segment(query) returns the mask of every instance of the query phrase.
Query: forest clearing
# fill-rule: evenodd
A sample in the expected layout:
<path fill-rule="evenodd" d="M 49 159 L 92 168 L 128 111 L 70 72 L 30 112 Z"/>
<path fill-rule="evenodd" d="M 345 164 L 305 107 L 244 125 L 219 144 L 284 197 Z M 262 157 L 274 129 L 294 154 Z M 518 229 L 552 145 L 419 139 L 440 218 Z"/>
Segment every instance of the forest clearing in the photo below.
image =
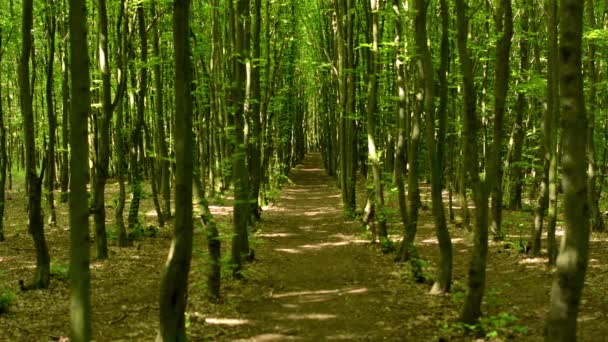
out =
<path fill-rule="evenodd" d="M 608 0 L 203 0 L 2 0 L 0 8 L 0 341 L 260 341 L 289 340 L 500 341 L 513 340 L 559 342 L 606 340 L 606 223 L 608 159 L 607 65 Z"/>

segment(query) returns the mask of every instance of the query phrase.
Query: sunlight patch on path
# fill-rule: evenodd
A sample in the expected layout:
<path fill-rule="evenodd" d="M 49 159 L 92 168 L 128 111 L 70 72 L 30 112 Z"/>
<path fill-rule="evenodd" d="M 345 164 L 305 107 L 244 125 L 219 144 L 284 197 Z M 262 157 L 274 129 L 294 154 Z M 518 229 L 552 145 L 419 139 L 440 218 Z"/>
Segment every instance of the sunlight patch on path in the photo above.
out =
<path fill-rule="evenodd" d="M 313 313 L 311 314 L 292 314 L 288 315 L 285 319 L 294 320 L 329 320 L 337 317 L 336 315 L 330 314 Z"/>
<path fill-rule="evenodd" d="M 308 291 L 296 291 L 277 294 L 273 294 L 270 298 L 278 298 L 297 297 L 315 295 L 327 295 L 334 294 L 338 295 L 347 294 L 360 294 L 367 293 L 368 289 L 365 287 L 354 288 L 352 287 L 348 287 L 341 289 L 326 290 Z"/>
<path fill-rule="evenodd" d="M 252 321 L 246 319 L 224 318 L 205 318 L 205 322 L 206 324 L 215 325 L 224 325 L 233 326 L 250 324 L 251 322 Z"/>

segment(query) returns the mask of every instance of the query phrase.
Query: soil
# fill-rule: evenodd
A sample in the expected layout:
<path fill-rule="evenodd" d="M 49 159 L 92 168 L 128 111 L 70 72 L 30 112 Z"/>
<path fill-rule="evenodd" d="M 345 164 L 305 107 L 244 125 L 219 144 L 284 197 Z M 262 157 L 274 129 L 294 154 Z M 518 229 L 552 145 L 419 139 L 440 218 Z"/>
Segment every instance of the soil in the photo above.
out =
<path fill-rule="evenodd" d="M 485 317 L 478 326 L 466 328 L 457 322 L 466 286 L 466 274 L 472 239 L 470 233 L 454 224 L 450 225 L 454 250 L 454 283 L 450 295 L 429 295 L 430 285 L 413 282 L 409 265 L 394 263 L 392 254 L 383 254 L 377 244 L 370 243 L 370 233 L 358 221 L 344 218 L 337 182 L 323 171 L 320 154 L 310 153 L 302 164 L 293 169 L 277 203 L 266 210 L 250 239 L 257 259 L 245 266 L 244 280 L 234 280 L 225 266 L 222 279 L 222 300 L 216 304 L 207 299 L 205 285 L 207 258 L 203 229 L 197 225 L 189 289 L 188 328 L 191 341 L 312 341 L 333 340 L 356 341 L 541 341 L 554 271 L 546 266 L 546 258 L 530 259 L 519 251 L 519 243 L 525 244 L 531 221 L 531 213 L 505 211 L 504 222 L 508 240 L 490 245 L 486 292 L 483 309 Z M 69 333 L 69 287 L 65 278 L 68 262 L 68 245 L 67 204 L 58 204 L 58 226 L 45 228 L 55 275 L 48 290 L 19 292 L 18 280 L 30 280 L 35 262 L 32 240 L 27 233 L 25 194 L 17 185 L 9 194 L 5 224 L 6 242 L 0 243 L 0 288 L 14 292 L 15 298 L 7 313 L 0 314 L 0 341 L 62 341 Z M 92 262 L 93 333 L 96 341 L 152 341 L 157 333 L 159 280 L 171 239 L 170 226 L 157 229 L 150 197 L 143 202 L 141 213 L 150 236 L 137 240 L 132 248 L 110 247 L 110 260 Z M 606 235 L 594 235 L 591 244 L 591 255 L 579 320 L 579 341 L 608 341 L 608 302 L 605 285 L 608 281 Z M 426 276 L 432 279 L 436 270 L 438 248 L 429 210 L 421 210 L 416 241 Z M 229 255 L 231 216 L 229 200 L 212 206 L 223 234 L 224 260 Z M 393 207 L 390 229 L 392 239 L 398 244 L 401 230 Z M 106 198 L 110 205 L 116 190 L 116 184 L 110 184 Z M 388 203 L 396 203 L 394 192 L 387 188 Z M 423 202 L 427 203 L 428 188 L 423 187 Z M 366 194 L 363 182 L 359 193 Z M 107 218 L 114 217 L 111 206 Z"/>

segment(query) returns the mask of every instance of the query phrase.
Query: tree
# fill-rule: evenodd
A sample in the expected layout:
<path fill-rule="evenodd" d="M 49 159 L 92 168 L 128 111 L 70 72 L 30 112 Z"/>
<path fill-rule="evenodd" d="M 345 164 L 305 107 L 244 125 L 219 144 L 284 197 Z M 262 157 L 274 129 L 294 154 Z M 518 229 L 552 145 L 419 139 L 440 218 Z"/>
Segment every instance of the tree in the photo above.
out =
<path fill-rule="evenodd" d="M 249 178 L 246 165 L 247 153 L 245 141 L 246 85 L 246 65 L 249 54 L 249 0 L 236 0 L 236 7 L 232 9 L 233 45 L 234 50 L 232 58 L 233 88 L 231 92 L 234 121 L 234 135 L 235 143 L 232 159 L 232 167 L 234 178 L 234 209 L 233 213 L 234 229 L 234 236 L 232 242 L 232 249 L 231 262 L 233 266 L 233 274 L 238 277 L 242 266 L 242 256 L 249 253 L 248 225 L 249 219 L 248 211 L 250 207 L 249 202 L 248 182 Z"/>
<path fill-rule="evenodd" d="M 46 97 L 49 140 L 48 143 L 48 149 L 46 152 L 47 163 L 46 188 L 46 196 L 50 212 L 48 221 L 52 226 L 57 223 L 55 206 L 54 201 L 54 196 L 56 172 L 56 138 L 57 122 L 54 105 L 53 97 L 54 77 L 55 49 L 56 23 L 55 12 L 55 0 L 48 0 L 48 6 L 46 18 L 47 34 L 47 61 L 45 93 Z"/>
<path fill-rule="evenodd" d="M 461 317 L 462 321 L 467 324 L 475 324 L 481 315 L 481 305 L 485 287 L 485 281 L 488 245 L 488 199 L 489 191 L 486 179 L 482 179 L 479 175 L 479 169 L 477 141 L 479 126 L 476 109 L 476 93 L 472 62 L 467 44 L 468 28 L 469 23 L 466 0 L 456 0 L 457 30 L 457 46 L 460 59 L 460 67 L 463 79 L 464 103 L 463 107 L 464 115 L 464 148 L 463 152 L 466 177 L 466 183 L 472 185 L 475 208 L 475 216 L 474 245 L 468 272 L 467 291 Z"/>
<path fill-rule="evenodd" d="M 575 341 L 578 311 L 588 262 L 588 251 L 590 226 L 589 217 L 590 212 L 587 188 L 587 156 L 586 151 L 588 128 L 588 118 L 586 113 L 583 89 L 582 62 L 583 2 L 576 0 L 562 0 L 559 14 L 560 30 L 559 64 L 560 70 L 560 106 L 562 118 L 563 145 L 562 170 L 562 183 L 564 194 L 564 225 L 565 231 L 557 260 L 557 273 L 551 291 L 551 303 L 547 320 L 546 341 Z"/>
<path fill-rule="evenodd" d="M 5 241 L 4 228 L 5 195 L 7 163 L 8 155 L 7 157 L 6 138 L 6 128 L 4 122 L 4 114 L 2 96 L 2 87 L 0 83 L 0 242 Z M 0 51 L 4 50 L 3 49 L 2 42 L 2 30 L 0 27 Z M 0 67 L 1 67 L 4 53 L 0 52 Z"/>
<path fill-rule="evenodd" d="M 108 176 L 108 168 L 110 152 L 110 128 L 113 110 L 111 102 L 111 90 L 109 64 L 108 37 L 108 24 L 106 2 L 105 0 L 98 0 L 98 38 L 99 64 L 102 80 L 102 114 L 98 121 L 98 126 L 99 132 L 96 169 L 94 183 L 95 181 L 94 206 L 95 235 L 98 259 L 106 259 L 108 256 L 108 252 L 105 222 L 105 190 L 106 180 Z"/>
<path fill-rule="evenodd" d="M 379 63 L 378 58 L 379 53 L 380 29 L 379 20 L 380 4 L 380 0 L 371 0 L 369 11 L 371 20 L 368 21 L 368 30 L 371 30 L 371 48 L 369 52 L 368 60 L 367 113 L 367 128 L 368 158 L 371 165 L 373 176 L 374 197 L 373 202 L 376 208 L 376 213 L 375 218 L 378 223 L 381 247 L 384 251 L 388 251 L 392 249 L 388 237 L 387 222 L 387 214 L 385 210 L 383 182 L 379 156 L 376 149 L 376 122 L 377 108 Z"/>
<path fill-rule="evenodd" d="M 438 276 L 432 289 L 432 293 L 443 293 L 450 292 L 452 268 L 452 246 L 445 215 L 445 210 L 442 195 L 442 167 L 443 151 L 437 148 L 442 137 L 435 138 L 435 114 L 434 73 L 431 54 L 427 42 L 427 28 L 426 21 L 428 5 L 427 0 L 415 0 L 416 15 L 415 20 L 415 38 L 417 53 L 417 70 L 419 82 L 419 88 L 418 92 L 422 94 L 420 108 L 424 111 L 426 118 L 427 146 L 431 170 L 431 178 L 433 215 L 436 232 L 440 248 L 440 266 L 438 272 Z M 442 2 L 442 19 L 447 20 L 447 5 Z M 446 71 L 444 67 L 442 82 L 446 82 L 445 77 Z M 439 114 L 445 116 L 445 112 Z"/>
<path fill-rule="evenodd" d="M 156 341 L 187 341 L 185 312 L 187 301 L 188 277 L 192 252 L 193 223 L 192 217 L 193 149 L 192 124 L 193 111 L 191 90 L 192 86 L 189 35 L 190 31 L 190 0 L 175 0 L 173 6 L 173 34 L 175 53 L 175 126 L 176 146 L 175 153 L 176 161 L 175 184 L 175 209 L 174 232 L 170 251 L 163 274 L 161 282 L 160 303 L 160 330 Z"/>
<path fill-rule="evenodd" d="M 69 201 L 70 207 L 70 290 L 70 314 L 71 340 L 78 342 L 91 340 L 90 270 L 89 265 L 90 256 L 89 237 L 89 214 L 87 189 L 88 177 L 88 119 L 90 108 L 90 92 L 89 61 L 87 37 L 87 19 L 86 2 L 82 0 L 69 0 L 70 10 L 69 22 L 70 34 L 70 54 L 71 58 L 70 73 L 71 78 L 70 143 L 70 172 L 71 176 Z"/>
<path fill-rule="evenodd" d="M 33 38 L 32 34 L 33 18 L 33 0 L 23 0 L 22 29 L 22 40 L 21 55 L 19 63 L 19 78 L 21 109 L 24 126 L 25 156 L 26 180 L 28 199 L 29 232 L 32 236 L 36 251 L 36 270 L 32 284 L 27 288 L 47 288 L 50 280 L 50 258 L 45 238 L 41 204 L 42 183 L 44 172 L 44 164 L 39 178 L 37 172 L 34 117 L 32 96 L 30 80 L 30 57 L 32 53 Z"/>
<path fill-rule="evenodd" d="M 494 83 L 494 115 L 493 140 L 490 159 L 489 174 L 491 185 L 492 217 L 492 221 L 491 226 L 494 237 L 499 240 L 503 238 L 502 225 L 503 189 L 503 170 L 502 166 L 503 162 L 504 116 L 509 85 L 510 71 L 510 54 L 511 42 L 513 34 L 513 18 L 511 0 L 500 0 L 495 11 L 495 18 L 494 18 L 496 30 L 500 35 L 496 44 L 496 53 Z"/>

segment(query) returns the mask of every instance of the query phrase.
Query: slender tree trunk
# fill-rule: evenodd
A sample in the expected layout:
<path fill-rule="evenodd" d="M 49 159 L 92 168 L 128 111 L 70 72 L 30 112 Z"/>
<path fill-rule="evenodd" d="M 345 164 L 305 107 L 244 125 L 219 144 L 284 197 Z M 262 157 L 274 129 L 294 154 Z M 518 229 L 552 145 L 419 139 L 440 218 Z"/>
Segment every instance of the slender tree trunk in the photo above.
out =
<path fill-rule="evenodd" d="M 4 222 L 5 198 L 5 192 L 6 178 L 8 162 L 6 138 L 6 128 L 4 122 L 4 116 L 2 92 L 2 81 L 0 77 L 0 242 L 5 240 L 3 220 Z M 3 51 L 2 38 L 2 30 L 0 27 L 0 51 Z M 0 69 L 2 66 L 3 58 L 3 53 L 0 53 Z"/>
<path fill-rule="evenodd" d="M 109 175 L 110 135 L 110 125 L 112 120 L 113 112 L 111 101 L 111 90 L 109 64 L 108 37 L 108 20 L 107 15 L 106 0 L 98 0 L 98 37 L 99 63 L 102 81 L 102 114 L 98 122 L 98 152 L 95 176 L 94 209 L 95 235 L 97 255 L 97 259 L 106 259 L 108 256 L 108 252 L 105 221 L 105 201 L 104 197 L 105 193 L 106 180 Z"/>
<path fill-rule="evenodd" d="M 523 167 L 521 166 L 525 133 L 523 120 L 528 104 L 527 94 L 523 91 L 518 91 L 515 107 L 515 118 L 513 126 L 512 143 L 509 148 L 510 151 L 508 161 L 508 205 L 509 209 L 514 210 L 521 209 L 522 205 L 523 171 Z M 530 67 L 529 57 L 530 45 L 528 36 L 521 36 L 519 44 L 519 52 L 520 56 L 519 71 L 519 82 L 523 83 L 528 78 L 527 74 Z M 522 15 L 520 21 L 521 30 L 522 34 L 529 34 L 530 9 L 531 5 L 529 0 L 525 0 L 523 3 Z"/>
<path fill-rule="evenodd" d="M 403 46 L 405 37 L 403 30 L 403 19 L 401 13 L 403 6 L 401 0 L 392 0 L 395 22 L 395 31 L 396 57 L 395 61 L 396 67 L 398 99 L 397 124 L 398 133 L 397 138 L 395 170 L 395 175 L 398 191 L 399 209 L 401 220 L 403 227 L 403 237 L 399 252 L 396 259 L 403 262 L 409 260 L 411 265 L 414 278 L 418 281 L 423 281 L 424 277 L 421 264 L 418 259 L 418 253 L 415 244 L 408 231 L 409 223 L 408 206 L 404 183 L 403 171 L 406 166 L 406 134 L 408 134 L 409 128 L 407 117 L 407 95 L 408 91 L 405 70 L 405 62 L 403 58 L 405 50 Z"/>
<path fill-rule="evenodd" d="M 548 10 L 547 20 L 548 34 L 547 83 L 547 104 L 546 113 L 547 117 L 546 122 L 550 123 L 551 128 L 550 140 L 548 144 L 549 148 L 548 193 L 547 237 L 547 245 L 549 260 L 549 264 L 554 265 L 557 255 L 557 245 L 555 236 L 557 216 L 558 178 L 558 163 L 557 146 L 558 134 L 557 130 L 559 119 L 559 79 L 558 56 L 557 17 L 557 0 L 549 0 L 547 4 Z"/>
<path fill-rule="evenodd" d="M 499 240 L 503 239 L 502 224 L 503 190 L 503 167 L 504 114 L 506 105 L 507 95 L 509 89 L 511 40 L 513 35 L 513 18 L 511 0 L 500 0 L 498 6 L 495 10 L 495 25 L 496 31 L 501 35 L 497 42 L 494 76 L 494 115 L 493 138 L 492 146 L 489 161 L 489 182 L 491 186 L 492 220 L 491 225 L 492 233 L 495 239 Z"/>
<path fill-rule="evenodd" d="M 370 21 L 368 21 L 368 29 L 371 30 L 371 47 L 368 58 L 368 69 L 367 110 L 367 130 L 368 156 L 372 169 L 374 189 L 373 201 L 375 205 L 376 212 L 375 219 L 378 225 L 378 232 L 381 245 L 383 251 L 387 252 L 391 249 L 386 220 L 387 220 L 387 214 L 384 207 L 384 198 L 382 180 L 382 172 L 379 157 L 376 150 L 376 125 L 378 86 L 377 75 L 379 71 L 378 63 L 379 45 L 379 16 L 380 4 L 379 0 L 370 0 Z"/>
<path fill-rule="evenodd" d="M 129 245 L 127 234 L 125 227 L 123 215 L 126 200 L 125 177 L 126 158 L 125 157 L 124 122 L 123 102 L 124 94 L 121 93 L 116 95 L 116 102 L 117 114 L 114 129 L 114 136 L 116 160 L 116 167 L 119 189 L 119 193 L 116 207 L 114 211 L 116 228 L 118 232 L 118 246 L 125 247 Z M 116 27 L 117 37 L 117 59 L 119 62 L 119 68 L 121 83 L 126 88 L 127 53 L 126 40 L 126 36 L 128 32 L 128 18 L 124 15 L 125 9 L 125 0 L 121 0 L 120 7 L 120 13 Z"/>
<path fill-rule="evenodd" d="M 36 252 L 36 270 L 32 284 L 27 288 L 47 288 L 50 280 L 50 258 L 44 234 L 44 225 L 41 204 L 41 192 L 44 169 L 44 163 L 40 178 L 37 173 L 36 160 L 35 131 L 33 103 L 30 81 L 30 67 L 29 63 L 32 50 L 33 40 L 32 30 L 33 22 L 33 0 L 23 0 L 22 29 L 22 43 L 21 56 L 19 64 L 19 75 L 21 108 L 24 128 L 26 180 L 28 199 L 29 232 L 32 236 Z"/>
<path fill-rule="evenodd" d="M 583 2 L 578 0 L 562 0 L 560 6 L 560 46 L 559 50 L 560 62 L 560 91 L 563 139 L 562 180 L 564 195 L 564 220 L 565 232 L 557 261 L 557 274 L 551 290 L 551 303 L 547 321 L 545 341 L 576 341 L 576 328 L 578 312 L 588 261 L 588 252 L 590 225 L 589 218 L 588 180 L 586 169 L 588 160 L 586 152 L 587 135 L 589 131 L 583 90 L 582 61 Z"/>
<path fill-rule="evenodd" d="M 595 112 L 597 109 L 597 73 L 595 61 L 596 57 L 596 44 L 590 40 L 588 51 L 589 56 L 588 58 L 587 73 L 589 76 L 589 103 L 588 120 L 589 120 L 587 149 L 588 161 L 588 194 L 590 209 L 591 229 L 595 231 L 605 231 L 604 222 L 599 207 L 599 195 L 597 191 L 596 181 L 597 177 L 596 153 L 595 144 Z M 595 10 L 594 1 L 587 0 L 588 27 L 592 30 L 596 28 Z"/>
<path fill-rule="evenodd" d="M 246 98 L 246 63 L 245 59 L 249 60 L 249 42 L 245 39 L 248 35 L 249 25 L 249 0 L 236 0 L 236 8 L 234 14 L 234 47 L 239 54 L 233 57 L 233 81 L 234 87 L 232 91 L 234 112 L 235 133 L 235 147 L 232 158 L 233 166 L 234 188 L 234 235 L 232 243 L 232 256 L 233 273 L 236 277 L 240 277 L 240 271 L 242 267 L 242 257 L 249 253 L 248 224 L 248 191 L 247 187 L 248 179 L 248 174 L 246 166 L 246 151 L 244 130 L 245 126 Z"/>
<path fill-rule="evenodd" d="M 128 221 L 129 228 L 132 228 L 138 224 L 138 219 L 140 203 L 143 193 L 142 171 L 144 162 L 144 156 L 141 150 L 144 126 L 144 118 L 147 89 L 147 65 L 148 56 L 147 35 L 143 3 L 140 3 L 137 8 L 137 23 L 140 43 L 141 45 L 141 61 L 142 65 L 139 71 L 139 79 L 137 97 L 137 112 L 133 129 L 131 133 L 131 151 L 130 156 L 131 160 L 132 190 L 132 197 L 129 210 Z"/>
<path fill-rule="evenodd" d="M 253 14 L 254 18 L 252 30 L 252 58 L 250 67 L 251 91 L 249 102 L 249 114 L 252 124 L 252 133 L 248 140 L 250 164 L 250 197 L 251 205 L 250 212 L 253 218 L 257 220 L 261 217 L 259 201 L 260 184 L 262 176 L 261 153 L 262 127 L 260 112 L 261 90 L 260 79 L 260 51 L 261 47 L 260 43 L 261 33 L 261 0 L 254 0 L 253 9 Z"/>
<path fill-rule="evenodd" d="M 174 234 L 169 255 L 161 281 L 160 302 L 160 330 L 156 340 L 165 342 L 174 341 L 183 342 L 187 341 L 185 312 L 187 303 L 188 280 L 192 251 L 193 230 L 192 213 L 193 153 L 192 119 L 193 115 L 193 101 L 191 93 L 192 85 L 192 68 L 190 60 L 191 53 L 189 43 L 190 21 L 190 0 L 174 0 L 173 32 L 175 51 L 175 128 L 176 145 L 175 198 L 175 217 Z"/>
<path fill-rule="evenodd" d="M 56 138 L 57 122 L 53 100 L 54 76 L 55 44 L 56 23 L 55 14 L 55 0 L 48 0 L 47 27 L 47 50 L 48 48 L 45 91 L 47 108 L 47 114 L 49 138 L 47 154 L 46 195 L 47 203 L 49 207 L 49 217 L 48 221 L 51 226 L 57 224 L 54 196 L 56 177 L 56 160 L 55 156 Z"/>
<path fill-rule="evenodd" d="M 441 161 L 443 157 L 438 151 L 438 142 L 435 137 L 434 71 L 432 63 L 432 57 L 427 42 L 427 34 L 426 21 L 428 4 L 427 0 L 415 0 L 415 37 L 417 57 L 416 61 L 420 85 L 418 92 L 422 93 L 420 106 L 424 112 L 426 117 L 427 146 L 431 169 L 431 184 L 433 215 L 435 227 L 440 249 L 440 265 L 437 278 L 431 292 L 436 293 L 442 293 L 449 292 L 451 284 L 452 264 L 452 246 L 445 215 L 445 210 L 442 195 L 442 176 Z M 447 21 L 447 7 L 444 0 L 442 7 L 442 20 Z M 443 70 L 444 75 L 442 81 L 445 82 L 445 70 Z"/>
<path fill-rule="evenodd" d="M 70 210 L 70 283 L 71 292 L 70 307 L 71 340 L 78 342 L 90 341 L 91 337 L 90 273 L 89 266 L 90 255 L 89 236 L 89 213 L 87 188 L 88 176 L 88 119 L 90 108 L 90 93 L 89 62 L 87 36 L 86 4 L 85 0 L 70 0 L 70 54 L 72 62 L 70 66 L 71 86 L 70 145 L 71 150 L 70 167 L 71 175 L 69 200 Z"/>
<path fill-rule="evenodd" d="M 67 14 L 64 13 L 60 27 L 61 42 L 59 46 L 59 52 L 61 60 L 61 82 L 62 104 L 62 128 L 61 132 L 62 136 L 61 169 L 60 173 L 61 191 L 60 201 L 64 203 L 68 201 L 69 171 L 69 155 L 68 151 L 69 137 L 69 120 L 70 100 L 69 77 L 69 70 L 68 43 L 68 25 Z"/>
<path fill-rule="evenodd" d="M 464 104 L 464 164 L 466 168 L 466 178 L 473 188 L 473 193 L 476 217 L 474 235 L 474 244 L 468 273 L 467 290 L 461 317 L 462 321 L 467 324 L 475 324 L 481 315 L 481 306 L 485 288 L 486 269 L 488 246 L 488 201 L 489 191 L 486 180 L 479 178 L 479 168 L 477 138 L 480 123 L 477 116 L 476 107 L 476 93 L 472 62 L 467 45 L 468 30 L 469 20 L 465 0 L 456 0 L 457 28 L 457 43 L 460 60 L 461 71 L 463 76 Z"/>
<path fill-rule="evenodd" d="M 158 61 L 154 66 L 154 80 L 156 91 L 155 97 L 156 103 L 156 137 L 159 150 L 157 166 L 160 178 L 160 190 L 162 198 L 162 206 L 163 222 L 171 217 L 171 211 L 170 174 L 170 167 L 167 143 L 166 139 L 164 113 L 164 104 L 163 77 L 161 65 L 162 56 L 160 50 L 160 33 L 159 24 L 157 23 L 153 31 L 153 48 L 154 54 Z M 156 1 L 151 1 L 151 9 L 154 16 L 157 16 L 156 5 Z"/>

